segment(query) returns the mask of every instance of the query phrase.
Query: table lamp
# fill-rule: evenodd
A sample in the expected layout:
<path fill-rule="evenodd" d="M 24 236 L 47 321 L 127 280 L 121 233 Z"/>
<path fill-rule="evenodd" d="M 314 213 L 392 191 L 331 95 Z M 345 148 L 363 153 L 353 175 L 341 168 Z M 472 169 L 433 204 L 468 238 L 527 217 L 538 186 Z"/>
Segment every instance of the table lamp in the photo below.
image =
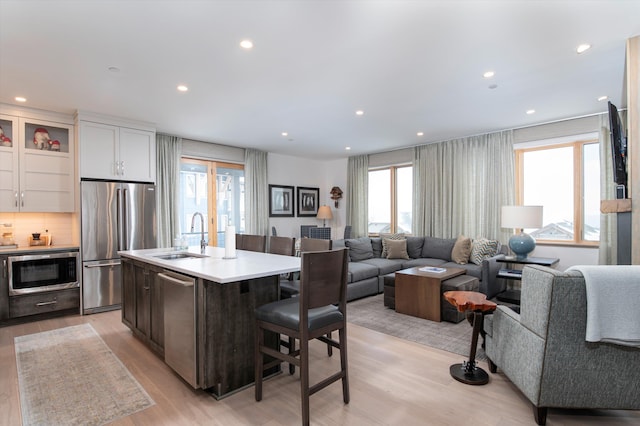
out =
<path fill-rule="evenodd" d="M 542 227 L 543 211 L 543 206 L 502 206 L 501 215 L 501 226 L 504 228 L 511 228 L 520 229 L 520 233 L 517 233 L 510 237 L 509 242 L 509 247 L 515 254 L 518 259 L 525 259 L 529 253 L 534 250 L 536 243 L 534 238 L 524 232 L 524 229 L 534 228 L 538 228 Z"/>
<path fill-rule="evenodd" d="M 323 227 L 326 227 L 326 219 L 331 220 L 332 218 L 332 213 L 330 207 L 324 205 L 320 207 L 319 206 L 318 212 L 316 218 L 318 219 L 322 219 L 323 221 Z"/>

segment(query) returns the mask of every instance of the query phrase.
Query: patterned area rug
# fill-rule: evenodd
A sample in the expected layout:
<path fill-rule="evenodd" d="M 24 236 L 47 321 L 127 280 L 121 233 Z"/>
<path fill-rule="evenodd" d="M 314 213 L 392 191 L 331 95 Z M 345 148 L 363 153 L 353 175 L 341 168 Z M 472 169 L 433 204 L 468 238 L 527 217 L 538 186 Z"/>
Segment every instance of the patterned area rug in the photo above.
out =
<path fill-rule="evenodd" d="M 471 344 L 472 328 L 469 322 L 465 320 L 457 324 L 446 322 L 436 322 L 398 313 L 394 310 L 383 306 L 383 295 L 381 294 L 347 303 L 347 317 L 349 322 L 383 333 L 428 346 L 461 355 L 468 359 Z M 476 360 L 485 360 L 486 356 L 481 346 L 482 338 L 479 336 Z"/>
<path fill-rule="evenodd" d="M 101 425 L 149 407 L 156 404 L 89 324 L 83 324 L 50 331 L 16 337 L 15 342 L 22 416 L 24 425 Z"/>

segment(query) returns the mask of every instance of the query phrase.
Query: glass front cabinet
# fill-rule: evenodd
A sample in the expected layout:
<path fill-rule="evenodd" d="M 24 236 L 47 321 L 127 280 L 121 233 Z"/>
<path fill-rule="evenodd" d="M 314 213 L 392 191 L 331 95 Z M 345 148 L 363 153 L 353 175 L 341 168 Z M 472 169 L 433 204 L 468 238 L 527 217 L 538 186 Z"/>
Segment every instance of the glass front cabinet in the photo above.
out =
<path fill-rule="evenodd" d="M 71 124 L 0 113 L 0 212 L 74 212 L 74 128 Z"/>

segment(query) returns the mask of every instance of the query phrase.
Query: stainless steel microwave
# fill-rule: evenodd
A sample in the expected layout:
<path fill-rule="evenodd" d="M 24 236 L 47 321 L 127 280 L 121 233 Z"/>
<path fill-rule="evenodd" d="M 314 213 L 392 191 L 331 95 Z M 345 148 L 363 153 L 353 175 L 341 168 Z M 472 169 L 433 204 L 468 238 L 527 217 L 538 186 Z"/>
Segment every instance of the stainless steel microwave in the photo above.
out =
<path fill-rule="evenodd" d="M 8 268 L 9 296 L 79 287 L 78 272 L 78 252 L 57 252 L 55 253 L 43 253 L 8 257 Z"/>

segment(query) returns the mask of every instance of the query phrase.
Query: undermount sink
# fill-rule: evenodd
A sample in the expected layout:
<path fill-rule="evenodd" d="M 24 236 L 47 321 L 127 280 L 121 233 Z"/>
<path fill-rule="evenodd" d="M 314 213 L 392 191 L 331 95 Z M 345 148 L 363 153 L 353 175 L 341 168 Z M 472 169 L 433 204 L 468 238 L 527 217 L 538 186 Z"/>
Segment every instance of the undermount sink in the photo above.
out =
<path fill-rule="evenodd" d="M 156 255 L 152 256 L 163 260 L 173 260 L 189 258 L 198 258 L 207 257 L 206 255 L 184 252 L 180 252 L 176 253 L 164 253 Z"/>

